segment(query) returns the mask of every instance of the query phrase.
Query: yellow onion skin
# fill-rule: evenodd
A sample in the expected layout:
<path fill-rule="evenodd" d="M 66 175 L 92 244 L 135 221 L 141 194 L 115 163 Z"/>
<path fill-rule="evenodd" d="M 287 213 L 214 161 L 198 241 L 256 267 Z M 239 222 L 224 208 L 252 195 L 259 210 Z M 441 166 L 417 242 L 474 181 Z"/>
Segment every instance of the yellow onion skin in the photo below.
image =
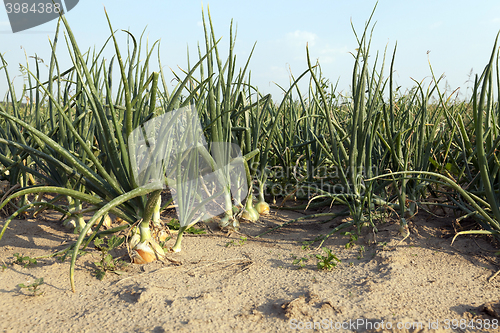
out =
<path fill-rule="evenodd" d="M 255 207 L 257 211 L 260 215 L 265 215 L 269 214 L 270 210 L 270 208 L 268 204 L 264 201 L 261 201 L 257 203 Z"/>
<path fill-rule="evenodd" d="M 103 225 L 108 228 L 110 228 L 112 223 L 112 221 L 109 215 L 107 213 L 104 217 L 104 220 Z"/>
<path fill-rule="evenodd" d="M 164 257 L 165 255 L 165 253 L 162 247 L 156 242 L 150 239 L 149 244 L 153 249 L 153 250 L 158 258 L 160 259 Z"/>
<path fill-rule="evenodd" d="M 134 234 L 130 239 L 130 244 L 131 248 L 135 248 L 140 242 L 140 235 L 138 234 Z"/>
<path fill-rule="evenodd" d="M 258 212 L 255 208 L 251 207 L 246 207 L 245 211 L 242 214 L 242 218 L 252 222 L 254 222 L 258 221 L 260 216 Z"/>
<path fill-rule="evenodd" d="M 156 260 L 156 255 L 154 251 L 147 244 L 143 243 L 138 243 L 134 249 L 133 248 L 131 256 L 132 258 L 132 262 L 136 264 L 144 264 L 149 263 Z"/>
<path fill-rule="evenodd" d="M 165 230 L 161 230 L 159 233 L 158 238 L 160 242 L 164 242 L 167 238 L 169 235 Z"/>
<path fill-rule="evenodd" d="M 151 239 L 146 241 L 137 243 L 133 248 L 131 252 L 131 258 L 133 263 L 138 264 L 144 264 L 152 262 L 165 256 L 165 253 L 161 246 Z M 135 234 L 130 242 L 134 241 Z"/>

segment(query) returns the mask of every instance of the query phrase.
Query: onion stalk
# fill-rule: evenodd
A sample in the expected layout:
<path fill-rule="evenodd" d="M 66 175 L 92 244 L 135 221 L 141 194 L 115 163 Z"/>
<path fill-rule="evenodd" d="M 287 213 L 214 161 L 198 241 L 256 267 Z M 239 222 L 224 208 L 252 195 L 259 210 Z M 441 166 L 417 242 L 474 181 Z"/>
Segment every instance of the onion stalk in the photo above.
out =
<path fill-rule="evenodd" d="M 151 236 L 150 222 L 155 222 L 151 219 L 159 208 L 157 208 L 161 202 L 161 190 L 156 190 L 150 194 L 147 202 L 143 219 L 139 225 L 139 232 L 140 238 L 136 245 L 132 248 L 132 252 L 131 256 L 134 263 L 142 264 L 151 262 L 157 259 L 162 259 L 165 255 L 163 250 Z"/>
<path fill-rule="evenodd" d="M 161 195 L 160 195 L 157 200 L 155 205 L 154 208 L 153 214 L 152 221 L 155 226 L 159 226 L 160 224 L 160 218 L 161 200 Z"/>
<path fill-rule="evenodd" d="M 82 231 L 86 224 L 82 214 L 78 212 L 82 211 L 82 204 L 79 199 L 75 199 L 67 195 L 68 204 L 69 202 L 68 208 L 68 212 L 72 214 L 72 215 L 63 221 L 63 225 L 68 228 L 73 228 L 74 230 L 73 232 L 77 234 Z"/>

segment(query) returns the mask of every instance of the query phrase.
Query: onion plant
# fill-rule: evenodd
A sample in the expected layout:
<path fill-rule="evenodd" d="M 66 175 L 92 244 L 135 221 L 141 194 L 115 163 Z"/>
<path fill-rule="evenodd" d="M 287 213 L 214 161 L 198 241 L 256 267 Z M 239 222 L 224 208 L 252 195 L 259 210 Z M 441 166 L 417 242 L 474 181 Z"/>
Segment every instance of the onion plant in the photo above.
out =
<path fill-rule="evenodd" d="M 373 207 L 372 196 L 372 184 L 365 184 L 364 177 L 371 177 L 374 165 L 372 154 L 382 115 L 380 109 L 383 80 L 380 74 L 376 72 L 375 66 L 370 77 L 368 62 L 368 57 L 370 46 L 370 39 L 368 35 L 368 21 L 363 34 L 358 43 L 359 47 L 355 59 L 352 86 L 352 102 L 346 110 L 337 108 L 333 103 L 333 92 L 327 93 L 328 86 L 312 66 L 308 50 L 307 56 L 311 81 L 316 88 L 311 95 L 309 103 L 314 107 L 315 112 L 309 112 L 304 117 L 309 119 L 306 123 L 306 140 L 303 144 L 297 143 L 293 147 L 308 148 L 305 153 L 310 157 L 315 153 L 317 165 L 311 165 L 310 161 L 315 161 L 309 157 L 305 165 L 307 172 L 304 178 L 310 181 L 309 185 L 299 185 L 304 189 L 314 195 L 313 200 L 328 198 L 349 205 L 353 219 L 352 223 L 360 227 L 365 222 L 364 213 Z M 328 173 L 333 173 L 337 183 L 330 187 L 320 183 L 319 186 L 311 182 L 315 177 L 314 172 L 319 169 L 320 163 L 324 165 Z M 300 105 L 304 110 L 305 101 Z M 331 216 L 338 216 L 335 212 Z M 322 125 L 317 121 L 321 119 Z"/>
<path fill-rule="evenodd" d="M 229 48 L 226 62 L 222 62 L 212 21 L 208 11 L 208 21 L 203 13 L 206 58 L 204 62 L 200 64 L 200 79 L 193 78 L 186 87 L 199 112 L 201 124 L 205 131 L 209 151 L 213 154 L 212 143 L 228 143 L 223 146 L 229 149 L 234 144 L 241 148 L 243 156 L 243 163 L 248 170 L 245 181 L 251 186 L 255 180 L 258 184 L 258 201 L 254 208 L 253 198 L 253 191 L 249 191 L 246 200 L 243 216 L 251 220 L 257 220 L 259 214 L 265 214 L 270 211 L 264 197 L 268 160 L 272 143 L 278 131 L 279 115 L 285 111 L 285 105 L 275 110 L 270 95 L 262 96 L 256 87 L 252 86 L 249 79 L 245 81 L 250 60 L 253 50 L 240 71 L 236 73 L 234 49 L 236 37 L 231 24 L 229 35 Z M 226 200 L 225 215 L 220 221 L 221 228 L 239 229 L 239 220 L 233 217 L 233 212 L 243 207 L 232 208 Z M 230 156 L 230 152 L 223 149 L 216 153 L 225 156 Z M 202 56 L 201 48 L 199 49 L 200 59 Z M 239 182 L 237 178 L 232 182 Z M 254 209 L 258 208 L 258 215 Z"/>
<path fill-rule="evenodd" d="M 179 99 L 182 90 L 201 61 L 197 63 L 162 108 L 157 107 L 157 94 L 159 73 L 149 73 L 147 64 L 154 49 L 149 50 L 143 66 L 135 58 L 140 47 L 133 36 L 127 32 L 133 42 L 133 48 L 127 60 L 123 61 L 114 32 L 110 26 L 111 36 L 109 40 L 114 43 L 120 74 L 117 96 L 113 97 L 113 62 L 108 64 L 98 56 L 90 58 L 82 54 L 65 18 L 61 17 L 67 33 L 68 50 L 74 65 L 70 71 L 76 78 L 76 93 L 72 95 L 73 84 L 65 85 L 63 91 L 50 92 L 51 83 L 67 80 L 62 73 L 49 79 L 49 84 L 41 82 L 36 74 L 27 69 L 31 78 L 36 82 L 35 86 L 46 98 L 52 107 L 49 122 L 54 124 L 54 131 L 63 132 L 74 141 L 67 143 L 61 134 L 54 136 L 50 130 L 45 132 L 20 118 L 16 113 L 11 114 L 0 105 L 0 116 L 15 128 L 12 132 L 26 133 L 13 140 L 4 143 L 13 147 L 12 141 L 21 141 L 22 146 L 17 146 L 24 154 L 40 161 L 38 168 L 34 166 L 30 171 L 37 175 L 51 168 L 56 171 L 49 175 L 60 174 L 69 181 L 58 183 L 44 177 L 48 186 L 29 186 L 9 197 L 2 203 L 2 207 L 15 197 L 31 193 L 56 193 L 70 198 L 77 205 L 83 201 L 91 205 L 89 210 L 98 212 L 83 226 L 73 254 L 70 278 L 74 290 L 73 271 L 79 247 L 90 228 L 110 211 L 132 224 L 140 220 L 140 243 L 134 256 L 146 261 L 164 256 L 164 252 L 151 238 L 149 224 L 156 209 L 163 184 L 155 186 L 141 187 L 135 182 L 130 158 L 127 148 L 127 141 L 133 129 L 162 110 L 168 111 L 174 108 Z M 95 128 L 87 138 L 89 125 Z M 79 150 L 72 149 L 73 142 Z M 57 98 L 62 94 L 65 98 Z M 5 223 L 3 231 L 8 227 Z M 82 122 L 88 125 L 81 126 Z"/>
<path fill-rule="evenodd" d="M 273 145 L 273 164 L 294 172 L 282 172 L 280 177 L 273 176 L 273 182 L 293 183 L 295 197 L 310 200 L 309 204 L 330 205 L 334 203 L 347 205 L 354 219 L 333 229 L 326 237 L 343 228 L 353 225 L 359 228 L 367 223 L 373 226 L 372 211 L 380 209 L 388 209 L 398 213 L 401 223 L 401 231 L 406 232 L 407 219 L 416 213 L 417 207 L 436 203 L 427 201 L 428 195 L 443 195 L 452 200 L 446 206 L 464 211 L 469 216 L 476 216 L 481 223 L 486 222 L 486 227 L 496 231 L 495 211 L 492 207 L 497 203 L 497 186 L 493 185 L 497 178 L 498 170 L 495 148 L 498 144 L 496 105 L 493 99 L 492 79 L 493 55 L 487 68 L 476 84 L 475 96 L 472 101 L 473 116 L 465 123 L 463 110 L 468 108 L 467 104 L 458 105 L 451 99 L 454 93 L 445 96 L 439 88 L 440 78 L 436 79 L 431 66 L 432 81 L 427 89 L 422 82 L 415 81 L 415 87 L 404 94 L 392 87 L 396 47 L 393 53 L 389 76 L 386 80 L 383 76 L 385 53 L 379 70 L 376 65 L 379 57 L 375 57 L 375 65 L 369 70 L 370 42 L 369 19 L 354 55 L 354 67 L 350 95 L 336 92 L 336 86 L 330 85 L 322 75 L 320 65 L 313 66 L 306 48 L 311 81 L 308 95 L 304 95 L 297 89 L 298 100 L 285 100 L 287 111 L 280 122 L 279 135 Z M 465 193 L 450 184 L 456 182 L 468 187 Z M 452 191 L 447 193 L 440 191 L 444 183 Z M 431 104 L 432 95 L 438 95 L 437 103 Z M 477 133 L 481 135 L 480 140 L 472 141 Z M 487 158 L 478 157 L 482 150 Z M 481 177 L 473 177 L 478 170 Z M 339 214 L 329 213 L 333 218 Z"/>
<path fill-rule="evenodd" d="M 46 121 L 30 121 L 0 106 L 0 117 L 14 129 L 7 134 L 13 133 L 18 136 L 0 142 L 5 147 L 22 151 L 21 157 L 30 159 L 29 165 L 13 160 L 9 150 L 1 164 L 34 174 L 41 183 L 27 186 L 6 199 L 0 207 L 4 206 L 17 197 L 35 193 L 53 193 L 57 195 L 53 202 L 24 205 L 4 224 L 0 238 L 11 220 L 22 212 L 37 206 L 56 208 L 66 216 L 81 218 L 84 212 L 96 212 L 88 222 L 81 220 L 77 224 L 80 235 L 73 249 L 70 279 L 74 291 L 74 267 L 80 245 L 87 246 L 98 231 L 109 211 L 131 224 L 138 223 L 138 233 L 132 236 L 132 259 L 139 264 L 164 257 L 164 251 L 151 236 L 150 222 L 158 222 L 161 204 L 161 192 L 167 185 L 173 192 L 181 223 L 181 230 L 173 251 L 179 251 L 183 230 L 200 220 L 223 213 L 221 226 L 239 227 L 233 212 L 233 204 L 239 204 L 238 196 L 247 197 L 249 183 L 247 162 L 260 152 L 256 146 L 243 157 L 237 148 L 233 128 L 249 109 L 243 109 L 244 101 L 238 91 L 243 85 L 244 70 L 236 79 L 236 91 L 233 85 L 235 68 L 232 50 L 234 42 L 232 38 L 228 63 L 223 67 L 219 57 L 211 20 L 206 52 L 194 66 L 190 67 L 173 91 L 168 93 L 162 70 L 150 74 L 148 64 L 157 42 L 147 51 L 145 61 L 139 58 L 142 43 L 126 30 L 132 45 L 124 61 L 108 17 L 111 36 L 99 52 L 82 54 L 65 18 L 60 19 L 66 30 L 66 40 L 73 67 L 63 72 L 59 72 L 54 42 L 52 61 L 56 75 L 50 75 L 48 82 L 41 82 L 39 74 L 25 68 L 26 72 L 34 83 L 33 89 L 43 97 L 36 100 L 36 109 L 46 117 Z M 186 121 L 171 117 L 174 110 L 189 106 L 196 111 L 189 118 L 203 123 L 203 129 L 185 130 Z M 110 42 L 114 45 L 115 57 L 108 63 L 100 57 L 102 51 Z M 193 74 L 206 59 L 210 75 L 205 79 L 201 68 L 201 79 L 195 79 Z M 120 79 L 117 84 L 113 79 L 113 65 L 117 61 Z M 67 198 L 70 208 L 60 208 L 58 199 Z M 140 138 L 137 134 L 147 133 L 148 122 L 155 130 Z M 214 210 L 207 209 L 209 202 L 217 198 Z M 217 60 L 218 75 L 210 65 Z M 172 132 L 179 137 L 170 142 Z M 186 191 L 187 181 L 193 185 Z M 227 67 L 227 82 L 223 78 Z M 158 139 L 159 144 L 153 144 L 153 139 Z M 157 124 L 163 132 L 158 134 Z"/>

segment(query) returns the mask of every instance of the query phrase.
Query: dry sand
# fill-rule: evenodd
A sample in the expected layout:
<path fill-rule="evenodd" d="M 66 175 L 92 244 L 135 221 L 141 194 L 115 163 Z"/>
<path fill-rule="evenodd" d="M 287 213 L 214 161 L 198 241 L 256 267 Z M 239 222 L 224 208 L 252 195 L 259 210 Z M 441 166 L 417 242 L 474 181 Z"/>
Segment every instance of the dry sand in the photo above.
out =
<path fill-rule="evenodd" d="M 95 277 L 95 262 L 99 260 L 99 252 L 93 248 L 76 262 L 76 293 L 71 292 L 69 281 L 69 260 L 62 262 L 56 258 L 40 259 L 36 266 L 26 268 L 14 262 L 14 252 L 33 257 L 55 252 L 76 239 L 74 235 L 62 227 L 54 214 L 45 213 L 35 219 L 17 220 L 12 222 L 0 243 L 0 263 L 5 266 L 0 272 L 0 330 L 4 332 L 268 332 L 319 331 L 344 332 L 498 332 L 498 312 L 500 276 L 494 277 L 500 262 L 494 254 L 496 245 L 487 237 L 461 236 L 451 245 L 454 230 L 452 217 L 438 218 L 422 212 L 411 219 L 409 237 L 405 239 L 399 234 L 397 221 L 389 220 L 378 224 L 379 231 L 375 236 L 367 227 L 357 242 L 347 250 L 349 237 L 341 234 L 332 235 L 324 244 L 342 261 L 329 271 L 317 271 L 315 254 L 326 254 L 315 243 L 305 250 L 302 242 L 325 234 L 341 223 L 342 218 L 321 224 L 311 220 L 292 224 L 259 238 L 251 237 L 303 214 L 295 211 L 274 212 L 256 224 L 242 223 L 241 234 L 226 234 L 218 230 L 215 222 L 207 225 L 214 231 L 205 235 L 188 235 L 184 238 L 182 253 L 168 255 L 169 260 L 145 265 L 129 265 L 123 275 L 108 273 L 102 282 Z M 42 277 L 46 283 L 39 288 L 44 295 L 34 297 L 17 286 L 21 283 L 28 284 Z M 123 256 L 128 259 L 126 249 L 122 248 L 112 252 L 115 257 Z M 293 260 L 310 256 L 301 269 Z M 471 329 L 489 321 L 489 329 Z M 461 222 L 464 228 L 474 227 L 473 223 Z M 239 244 L 243 235 L 248 239 Z"/>

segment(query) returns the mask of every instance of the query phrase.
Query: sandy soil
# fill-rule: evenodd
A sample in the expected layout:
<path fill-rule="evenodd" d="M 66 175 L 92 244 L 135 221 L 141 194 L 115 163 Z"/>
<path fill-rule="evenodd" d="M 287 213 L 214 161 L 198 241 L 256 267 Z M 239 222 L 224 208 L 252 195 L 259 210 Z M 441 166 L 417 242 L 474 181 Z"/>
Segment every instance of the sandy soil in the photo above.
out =
<path fill-rule="evenodd" d="M 306 248 L 303 243 L 325 234 L 342 222 L 342 217 L 322 224 L 312 220 L 292 224 L 259 238 L 251 237 L 303 214 L 295 211 L 274 212 L 257 224 L 242 223 L 241 233 L 228 235 L 218 230 L 215 223 L 207 225 L 214 231 L 205 235 L 187 235 L 184 239 L 182 253 L 167 255 L 172 260 L 145 265 L 129 265 L 123 275 L 108 273 L 102 282 L 95 277 L 95 262 L 100 259 L 98 251 L 92 248 L 77 261 L 76 275 L 77 293 L 71 292 L 69 282 L 69 259 L 63 262 L 55 258 L 41 259 L 31 268 L 15 263 L 14 253 L 35 257 L 55 252 L 75 239 L 75 235 L 63 228 L 55 215 L 46 213 L 34 219 L 12 221 L 0 244 L 0 298 L 0 330 L 4 332 L 234 332 L 319 331 L 350 332 L 499 332 L 498 317 L 500 276 L 493 276 L 499 270 L 500 262 L 494 254 L 495 246 L 487 237 L 462 236 L 451 246 L 454 231 L 453 217 L 437 218 L 423 212 L 411 219 L 410 236 L 404 240 L 394 219 L 378 224 L 379 231 L 375 236 L 368 227 L 363 229 L 363 234 L 353 246 L 346 248 L 350 237 L 340 234 L 333 235 L 324 243 L 341 261 L 334 269 L 318 271 L 316 254 L 326 254 L 315 243 Z M 45 284 L 40 286 L 41 296 L 30 296 L 26 290 L 18 287 L 20 283 L 29 284 L 43 276 Z M 122 248 L 111 252 L 116 257 L 123 256 L 128 259 L 126 249 Z M 302 268 L 292 261 L 309 257 Z M 462 222 L 462 228 L 473 228 L 473 223 Z"/>

